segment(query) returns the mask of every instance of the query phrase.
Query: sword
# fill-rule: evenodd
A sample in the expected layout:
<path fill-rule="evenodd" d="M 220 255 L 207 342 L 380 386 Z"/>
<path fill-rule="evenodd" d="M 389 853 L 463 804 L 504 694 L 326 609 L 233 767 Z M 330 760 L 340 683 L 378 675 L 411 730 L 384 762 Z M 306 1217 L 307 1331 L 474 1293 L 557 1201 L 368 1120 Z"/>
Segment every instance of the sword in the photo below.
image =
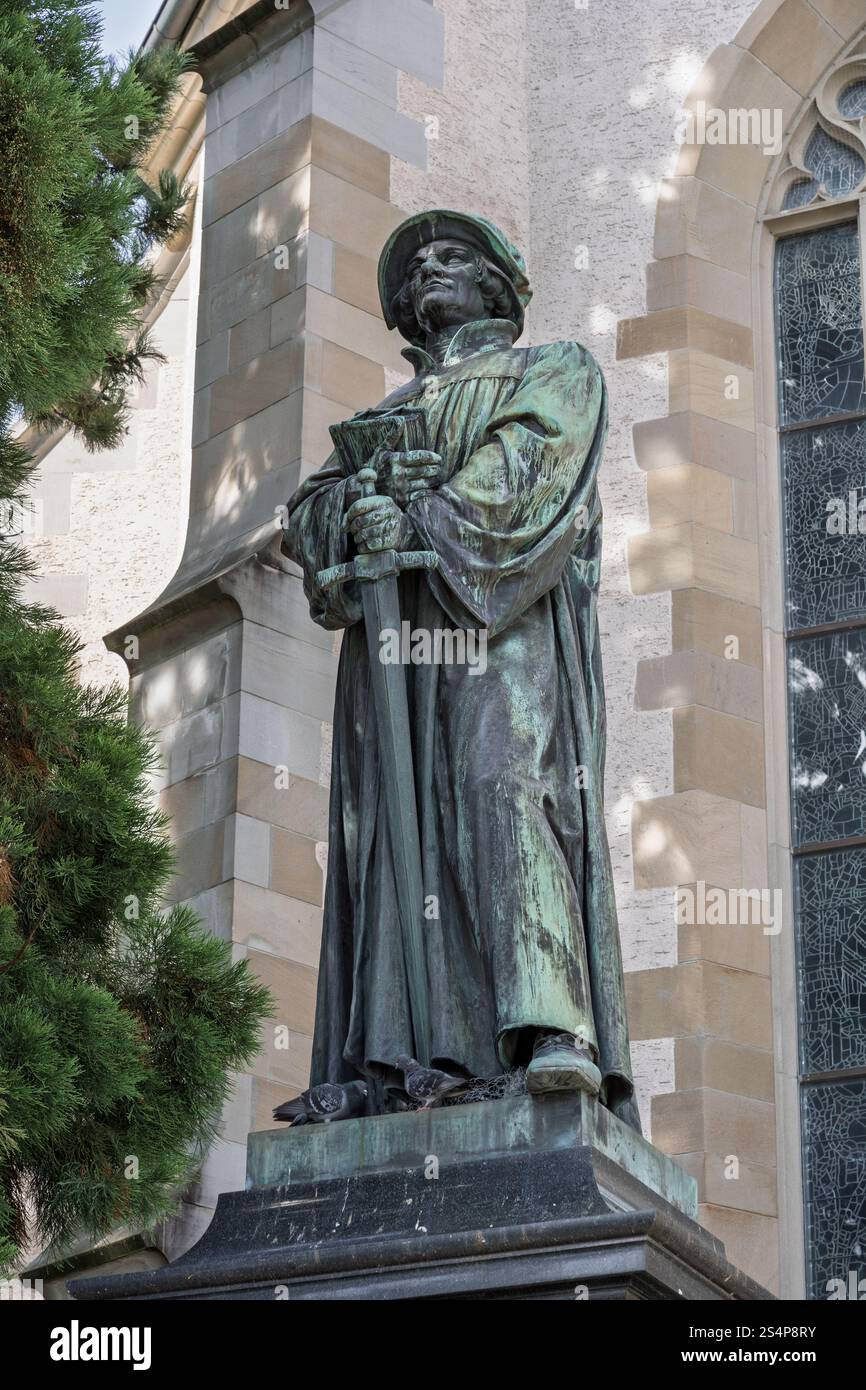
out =
<path fill-rule="evenodd" d="M 324 589 L 354 580 L 359 580 L 371 670 L 397 902 L 408 990 L 415 1056 L 425 1067 L 430 1065 L 430 1037 L 428 991 L 423 935 L 424 899 L 420 843 L 405 673 L 401 664 L 384 664 L 380 658 L 380 634 L 386 629 L 402 632 L 397 574 L 411 569 L 435 570 L 439 557 L 431 551 L 398 552 L 390 549 L 358 554 L 352 561 L 318 572 L 317 583 Z M 374 483 L 361 483 L 361 496 L 375 495 Z"/>

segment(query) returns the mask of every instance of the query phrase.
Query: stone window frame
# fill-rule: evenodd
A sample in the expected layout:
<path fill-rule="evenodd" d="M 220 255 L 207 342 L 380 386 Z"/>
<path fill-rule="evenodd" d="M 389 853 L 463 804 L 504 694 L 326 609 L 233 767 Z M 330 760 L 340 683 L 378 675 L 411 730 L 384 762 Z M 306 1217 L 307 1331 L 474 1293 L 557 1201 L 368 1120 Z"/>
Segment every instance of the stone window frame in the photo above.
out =
<path fill-rule="evenodd" d="M 822 187 L 805 206 L 785 209 L 783 203 L 792 183 L 809 175 L 802 157 L 816 125 L 849 144 L 866 160 L 866 116 L 857 122 L 840 120 L 833 102 L 852 80 L 866 79 L 866 42 L 862 36 L 849 52 L 835 61 L 793 123 L 757 211 L 753 260 L 754 330 L 756 352 L 755 395 L 756 459 L 760 521 L 761 584 L 764 634 L 764 678 L 768 856 L 771 887 L 779 887 L 783 896 L 783 921 L 791 926 L 780 934 L 773 973 L 775 1052 L 783 1083 L 777 1086 L 778 1171 L 781 1263 L 795 1261 L 794 1297 L 805 1297 L 806 1241 L 797 988 L 797 962 L 794 908 L 794 859 L 791 830 L 787 648 L 791 637 L 786 628 L 783 513 L 783 484 L 776 347 L 775 258 L 777 243 L 782 237 L 856 221 L 859 231 L 862 304 L 866 313 L 866 176 L 852 192 L 833 198 Z"/>
<path fill-rule="evenodd" d="M 796 123 L 783 151 L 781 166 L 774 178 L 767 217 L 834 206 L 844 198 L 856 198 L 866 190 L 866 104 L 860 118 L 847 118 L 839 111 L 838 100 L 854 81 L 866 81 L 866 49 L 841 57 L 827 73 Z M 857 186 L 846 194 L 835 196 L 822 185 L 808 202 L 799 207 L 785 208 L 786 195 L 797 182 L 814 177 L 806 162 L 806 149 L 816 129 L 822 130 L 834 140 L 851 148 L 864 161 L 864 175 Z"/>

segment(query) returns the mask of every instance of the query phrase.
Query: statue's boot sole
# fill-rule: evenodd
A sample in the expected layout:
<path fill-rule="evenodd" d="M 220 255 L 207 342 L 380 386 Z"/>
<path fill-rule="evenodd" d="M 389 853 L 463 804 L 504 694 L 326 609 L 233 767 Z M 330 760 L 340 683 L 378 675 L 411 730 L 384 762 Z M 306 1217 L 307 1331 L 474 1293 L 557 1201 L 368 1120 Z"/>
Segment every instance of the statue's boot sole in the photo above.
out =
<path fill-rule="evenodd" d="M 534 1094 L 556 1091 L 583 1091 L 592 1097 L 597 1097 L 601 1084 L 601 1072 L 590 1059 L 581 1059 L 566 1055 L 560 1060 L 554 1055 L 549 1057 L 534 1059 L 527 1068 L 526 1079 L 527 1092 Z"/>

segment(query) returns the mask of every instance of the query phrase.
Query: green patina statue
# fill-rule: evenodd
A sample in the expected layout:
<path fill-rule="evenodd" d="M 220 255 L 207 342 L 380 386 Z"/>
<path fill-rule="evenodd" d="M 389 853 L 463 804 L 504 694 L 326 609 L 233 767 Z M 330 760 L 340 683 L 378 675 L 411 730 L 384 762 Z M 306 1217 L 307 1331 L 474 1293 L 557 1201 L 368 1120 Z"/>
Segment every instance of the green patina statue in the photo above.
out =
<path fill-rule="evenodd" d="M 603 806 L 605 710 L 597 621 L 602 519 L 596 481 L 606 432 L 606 390 L 593 356 L 574 341 L 517 349 L 530 289 L 522 256 L 495 226 L 480 217 L 434 210 L 408 218 L 389 238 L 379 262 L 379 288 L 385 320 L 408 340 L 415 379 L 334 432 L 337 449 L 291 498 L 283 548 L 302 568 L 312 618 L 326 629 L 345 629 L 336 692 L 328 870 L 313 1059 L 313 1083 L 368 1079 L 379 1099 L 404 1083 L 396 1061 L 414 1055 L 457 1076 L 489 1078 L 525 1066 L 527 1091 L 584 1090 L 639 1130 L 631 1073 L 622 966 Z M 419 956 L 407 955 L 406 910 L 415 878 L 420 920 L 410 923 Z M 399 634 L 381 631 L 388 583 L 401 620 Z M 346 442 L 355 430 L 368 443 L 358 456 Z M 400 702 L 409 719 L 387 725 Z"/>

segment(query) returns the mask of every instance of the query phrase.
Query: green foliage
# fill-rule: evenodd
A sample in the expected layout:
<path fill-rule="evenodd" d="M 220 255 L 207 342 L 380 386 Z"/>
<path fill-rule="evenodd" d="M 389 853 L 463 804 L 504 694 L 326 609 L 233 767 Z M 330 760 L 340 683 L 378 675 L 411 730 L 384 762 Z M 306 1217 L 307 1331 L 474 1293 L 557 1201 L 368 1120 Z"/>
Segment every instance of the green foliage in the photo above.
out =
<path fill-rule="evenodd" d="M 136 57 L 121 70 L 100 58 L 95 14 L 78 0 L 4 1 L 0 15 L 0 141 L 5 165 L 0 194 L 0 783 L 0 1268 L 12 1262 L 26 1238 L 61 1244 L 84 1231 L 99 1237 L 121 1222 L 145 1226 L 172 1208 L 178 1187 L 192 1176 L 230 1087 L 229 1072 L 250 1062 L 271 1001 L 244 962 L 232 964 L 229 945 L 202 931 L 188 909 L 161 906 L 173 860 L 163 817 L 153 807 L 148 778 L 156 757 L 150 738 L 127 721 L 126 694 L 81 687 L 74 674 L 79 645 L 48 610 L 21 602 L 21 581 L 33 568 L 25 550 L 9 540 L 9 504 L 26 497 L 32 464 L 7 429 L 16 407 L 33 420 L 69 421 L 91 448 L 114 443 L 123 429 L 125 388 L 140 375 L 151 346 L 137 330 L 136 312 L 151 287 L 150 247 L 176 231 L 186 193 L 169 174 L 150 189 L 136 170 L 171 102 L 184 61 L 173 49 Z"/>
<path fill-rule="evenodd" d="M 5 0 L 0 15 L 0 145 L 5 159 L 0 191 L 0 429 L 5 429 L 16 410 L 37 424 L 69 423 L 90 449 L 114 446 L 126 431 L 125 388 L 137 374 L 129 352 L 142 302 L 156 288 L 149 262 L 153 248 L 180 231 L 189 190 L 167 171 L 151 186 L 137 171 L 165 120 L 187 63 L 186 56 L 170 46 L 131 57 L 121 66 L 100 56 L 98 10 L 78 0 Z M 132 353 L 139 365 L 154 352 L 141 336 Z"/>
<path fill-rule="evenodd" d="M 170 1208 L 178 1185 L 189 1179 L 229 1089 L 228 1071 L 244 1067 L 253 1055 L 270 999 L 243 962 L 231 963 L 229 945 L 200 930 L 188 908 L 161 909 L 161 896 L 173 864 L 163 818 L 152 806 L 147 777 L 155 756 L 149 737 L 127 721 L 124 692 L 84 688 L 74 680 L 78 643 L 44 609 L 23 605 L 8 584 L 0 594 L 0 1248 L 23 1241 L 29 1202 L 43 1240 L 61 1243 L 83 1228 L 96 1236 L 122 1221 L 145 1225 Z M 21 477 L 20 459 L 6 460 L 5 483 Z M 8 542 L 0 542 L 0 573 L 13 550 Z"/>

